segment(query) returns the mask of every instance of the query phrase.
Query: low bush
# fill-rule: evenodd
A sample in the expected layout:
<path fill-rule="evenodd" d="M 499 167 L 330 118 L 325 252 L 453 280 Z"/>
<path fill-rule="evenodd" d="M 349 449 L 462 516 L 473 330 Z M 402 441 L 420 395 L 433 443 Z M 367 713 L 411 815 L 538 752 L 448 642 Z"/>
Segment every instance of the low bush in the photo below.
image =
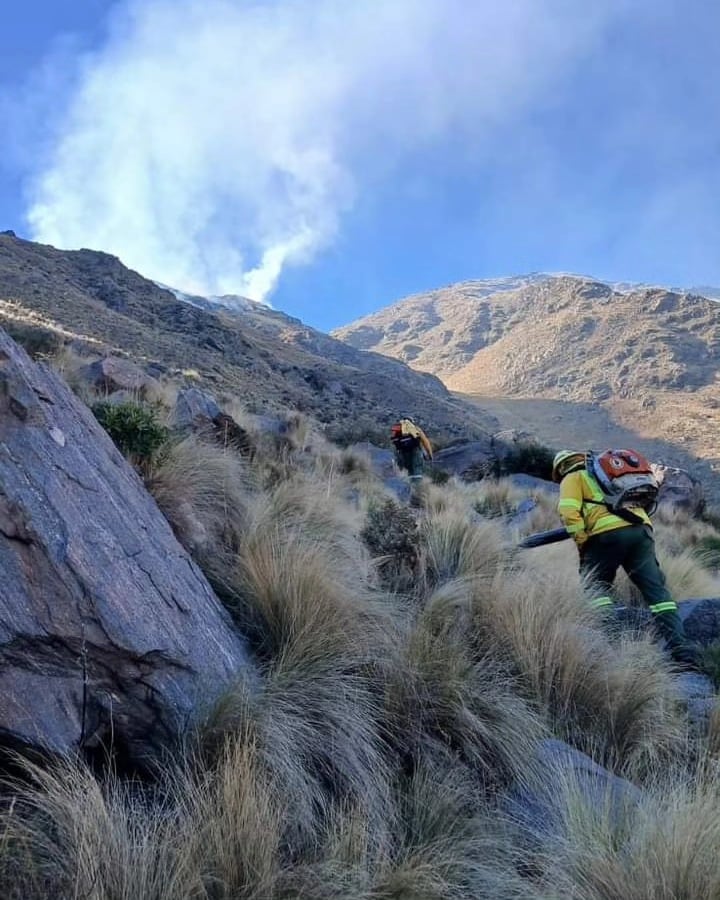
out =
<path fill-rule="evenodd" d="M 110 436 L 118 448 L 142 474 L 149 475 L 161 449 L 168 441 L 169 431 L 159 420 L 158 411 L 153 407 L 141 403 L 129 402 L 114 403 L 108 402 L 100 402 L 93 405 L 92 410 L 97 419 Z"/>
<path fill-rule="evenodd" d="M 531 441 L 520 441 L 515 444 L 503 455 L 497 459 L 493 466 L 493 474 L 498 477 L 516 473 L 523 473 L 546 479 L 550 479 L 552 475 L 552 467 L 555 451 L 541 444 Z"/>
<path fill-rule="evenodd" d="M 366 519 L 361 535 L 373 558 L 382 583 L 386 589 L 403 593 L 413 591 L 420 573 L 420 539 L 417 519 L 411 510 L 389 498 L 383 500 L 371 502 L 367 510 Z"/>
<path fill-rule="evenodd" d="M 2 327 L 14 341 L 23 347 L 31 358 L 36 359 L 52 356 L 60 350 L 63 341 L 61 335 L 57 332 L 48 328 L 28 323 L 20 322 L 10 319 L 2 320 Z"/>

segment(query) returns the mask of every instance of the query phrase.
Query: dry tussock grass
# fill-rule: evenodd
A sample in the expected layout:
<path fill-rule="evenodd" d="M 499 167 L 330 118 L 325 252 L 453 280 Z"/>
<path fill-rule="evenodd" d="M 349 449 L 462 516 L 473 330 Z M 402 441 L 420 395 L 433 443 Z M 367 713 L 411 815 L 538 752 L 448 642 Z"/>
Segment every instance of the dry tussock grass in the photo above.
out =
<path fill-rule="evenodd" d="M 206 716 L 183 761 L 172 763 L 153 790 L 106 775 L 101 781 L 77 764 L 26 768 L 26 782 L 11 789 L 17 799 L 0 814 L 0 884 L 6 897 L 87 897 L 91 900 L 239 900 L 465 900 L 470 897 L 602 900 L 715 896 L 720 890 L 715 869 L 720 833 L 716 813 L 719 716 L 711 718 L 704 775 L 693 784 L 683 772 L 699 745 L 690 743 L 675 680 L 660 649 L 644 636 L 607 634 L 586 596 L 571 543 L 516 553 L 504 523 L 477 515 L 479 499 L 490 512 L 506 509 L 528 495 L 507 483 L 426 485 L 422 510 L 404 510 L 419 562 L 408 570 L 418 584 L 400 597 L 379 589 L 378 565 L 361 536 L 367 512 L 385 492 L 360 456 L 327 448 L 303 419 L 279 464 L 258 458 L 251 472 L 234 454 L 191 437 L 170 447 L 150 487 L 181 540 L 201 562 L 254 646 L 258 671 L 230 690 Z M 533 760 L 538 739 L 553 733 L 645 787 L 642 802 L 620 821 L 599 805 L 587 805 L 568 781 L 560 834 L 536 834 L 533 854 L 497 812 L 504 789 L 542 779 Z M 663 559 L 670 583 L 693 592 L 713 589 L 687 547 Z M 539 492 L 527 528 L 554 527 L 554 500 Z M 664 794 L 655 782 L 658 771 L 666 772 Z M 679 523 L 689 535 L 701 533 L 690 523 Z"/>
<path fill-rule="evenodd" d="M 455 601 L 460 599 L 465 587 L 461 582 L 439 590 L 406 638 L 400 662 L 390 674 L 385 698 L 386 726 L 395 754 L 407 764 L 427 756 L 450 765 L 463 763 L 472 771 L 477 787 L 487 794 L 513 781 L 522 779 L 532 745 L 542 731 L 538 718 L 517 693 L 506 671 L 490 657 L 473 660 L 467 637 L 456 615 Z"/>
<path fill-rule="evenodd" d="M 201 560 L 214 556 L 228 547 L 236 546 L 247 525 L 247 510 L 252 480 L 240 457 L 232 451 L 203 441 L 193 435 L 171 444 L 162 454 L 147 485 L 161 510 L 170 523 L 178 540 L 192 554 Z"/>
<path fill-rule="evenodd" d="M 702 556 L 688 549 L 674 553 L 658 548 L 658 560 L 665 575 L 668 589 L 673 598 L 678 601 L 697 598 L 720 598 L 720 578 L 704 566 Z M 642 605 L 642 599 L 638 590 L 632 584 L 624 571 L 619 570 L 614 586 L 614 590 L 620 600 L 637 605 Z"/>
<path fill-rule="evenodd" d="M 720 821 L 717 816 L 718 782 L 716 772 L 713 777 L 694 780 L 678 779 L 670 785 L 665 779 L 645 789 L 638 803 L 627 806 L 622 815 L 613 814 L 610 807 L 585 803 L 577 786 L 568 780 L 560 808 L 564 813 L 562 837 L 554 846 L 548 870 L 548 883 L 563 886 L 561 895 L 586 900 L 674 900 L 680 898 L 708 898 L 720 896 L 720 869 L 717 863 L 720 846 Z"/>
<path fill-rule="evenodd" d="M 374 572 L 365 548 L 349 522 L 336 520 L 332 503 L 325 507 L 320 501 L 306 508 L 302 503 L 307 495 L 288 489 L 258 499 L 250 512 L 248 526 L 227 574 L 235 614 L 242 628 L 251 635 L 257 652 L 264 660 L 292 647 L 297 654 L 312 650 L 315 643 L 323 639 L 327 652 L 331 641 L 337 642 L 337 652 L 347 652 L 352 659 L 377 657 L 387 651 L 393 635 L 394 609 L 388 598 L 373 587 Z"/>
<path fill-rule="evenodd" d="M 433 586 L 463 577 L 477 577 L 493 573 L 508 556 L 508 540 L 501 527 L 493 522 L 480 519 L 475 521 L 452 510 L 447 510 L 426 518 L 421 525 L 421 543 L 425 556 L 425 570 L 427 581 Z"/>
<path fill-rule="evenodd" d="M 597 615 L 577 587 L 577 578 L 562 570 L 537 572 L 528 568 L 497 573 L 493 579 L 473 584 L 471 601 L 474 626 L 479 652 L 500 652 L 514 669 L 528 697 L 535 703 L 553 732 L 615 771 L 645 774 L 659 760 L 666 760 L 684 744 L 686 725 L 679 707 L 675 682 L 663 657 L 647 638 L 627 638 L 615 643 L 603 632 Z"/>
<path fill-rule="evenodd" d="M 475 506 L 480 513 L 489 517 L 508 515 L 513 513 L 521 501 L 528 496 L 528 492 L 515 486 L 508 478 L 485 478 L 477 485 L 475 493 Z"/>

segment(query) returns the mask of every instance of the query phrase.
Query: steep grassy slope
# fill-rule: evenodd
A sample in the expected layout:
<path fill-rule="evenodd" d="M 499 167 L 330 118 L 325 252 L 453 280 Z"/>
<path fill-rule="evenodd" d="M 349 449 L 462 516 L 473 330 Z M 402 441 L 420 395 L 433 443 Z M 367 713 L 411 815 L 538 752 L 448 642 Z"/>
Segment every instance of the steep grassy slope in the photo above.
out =
<path fill-rule="evenodd" d="M 215 584 L 258 659 L 259 683 L 234 685 L 151 782 L 128 781 L 113 771 L 89 771 L 77 759 L 21 768 L 26 778 L 0 795 L 0 893 L 9 898 L 85 897 L 100 900 L 605 900 L 716 897 L 718 890 L 718 722 L 691 727 L 677 677 L 659 646 L 636 632 L 611 639 L 588 604 L 573 547 L 565 544 L 523 554 L 513 548 L 519 532 L 507 520 L 526 496 L 507 482 L 426 486 L 419 509 L 400 504 L 362 455 L 340 451 L 317 434 L 281 453 L 258 432 L 260 452 L 251 460 L 192 436 L 170 446 L 146 482 L 181 540 Z M 680 519 L 658 523 L 660 557 L 667 566 L 718 534 L 708 524 Z M 671 570 L 675 595 L 720 592 L 718 580 L 698 559 L 694 569 Z M 537 507 L 519 533 L 550 523 L 554 498 L 535 490 Z M 573 747 L 608 769 L 590 778 L 573 768 Z"/>

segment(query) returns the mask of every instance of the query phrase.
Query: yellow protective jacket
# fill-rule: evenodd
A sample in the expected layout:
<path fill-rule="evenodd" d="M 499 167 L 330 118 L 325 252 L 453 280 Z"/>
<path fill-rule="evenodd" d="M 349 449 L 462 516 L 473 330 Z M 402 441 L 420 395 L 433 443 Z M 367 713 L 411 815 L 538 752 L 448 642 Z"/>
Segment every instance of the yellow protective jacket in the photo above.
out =
<path fill-rule="evenodd" d="M 563 478 L 560 485 L 560 496 L 558 511 L 567 529 L 580 548 L 590 536 L 624 527 L 633 524 L 611 512 L 603 503 L 603 494 L 596 480 L 585 469 L 571 472 Z M 648 515 L 642 508 L 635 508 L 631 511 L 640 518 L 644 524 L 652 526 Z"/>
<path fill-rule="evenodd" d="M 400 422 L 402 429 L 402 434 L 418 437 L 424 453 L 429 460 L 433 460 L 433 451 L 431 443 L 421 428 L 414 423 L 406 419 L 402 419 Z"/>

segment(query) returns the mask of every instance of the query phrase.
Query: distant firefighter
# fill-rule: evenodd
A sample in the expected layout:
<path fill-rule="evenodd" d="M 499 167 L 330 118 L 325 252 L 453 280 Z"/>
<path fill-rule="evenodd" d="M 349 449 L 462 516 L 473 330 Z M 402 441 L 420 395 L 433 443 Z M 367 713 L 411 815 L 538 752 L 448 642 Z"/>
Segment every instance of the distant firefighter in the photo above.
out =
<path fill-rule="evenodd" d="M 433 456 L 432 446 L 426 435 L 410 416 L 405 416 L 391 427 L 391 440 L 394 448 L 396 461 L 399 468 L 408 472 L 411 483 L 417 485 L 422 481 L 423 475 L 424 459 L 432 460 Z"/>

